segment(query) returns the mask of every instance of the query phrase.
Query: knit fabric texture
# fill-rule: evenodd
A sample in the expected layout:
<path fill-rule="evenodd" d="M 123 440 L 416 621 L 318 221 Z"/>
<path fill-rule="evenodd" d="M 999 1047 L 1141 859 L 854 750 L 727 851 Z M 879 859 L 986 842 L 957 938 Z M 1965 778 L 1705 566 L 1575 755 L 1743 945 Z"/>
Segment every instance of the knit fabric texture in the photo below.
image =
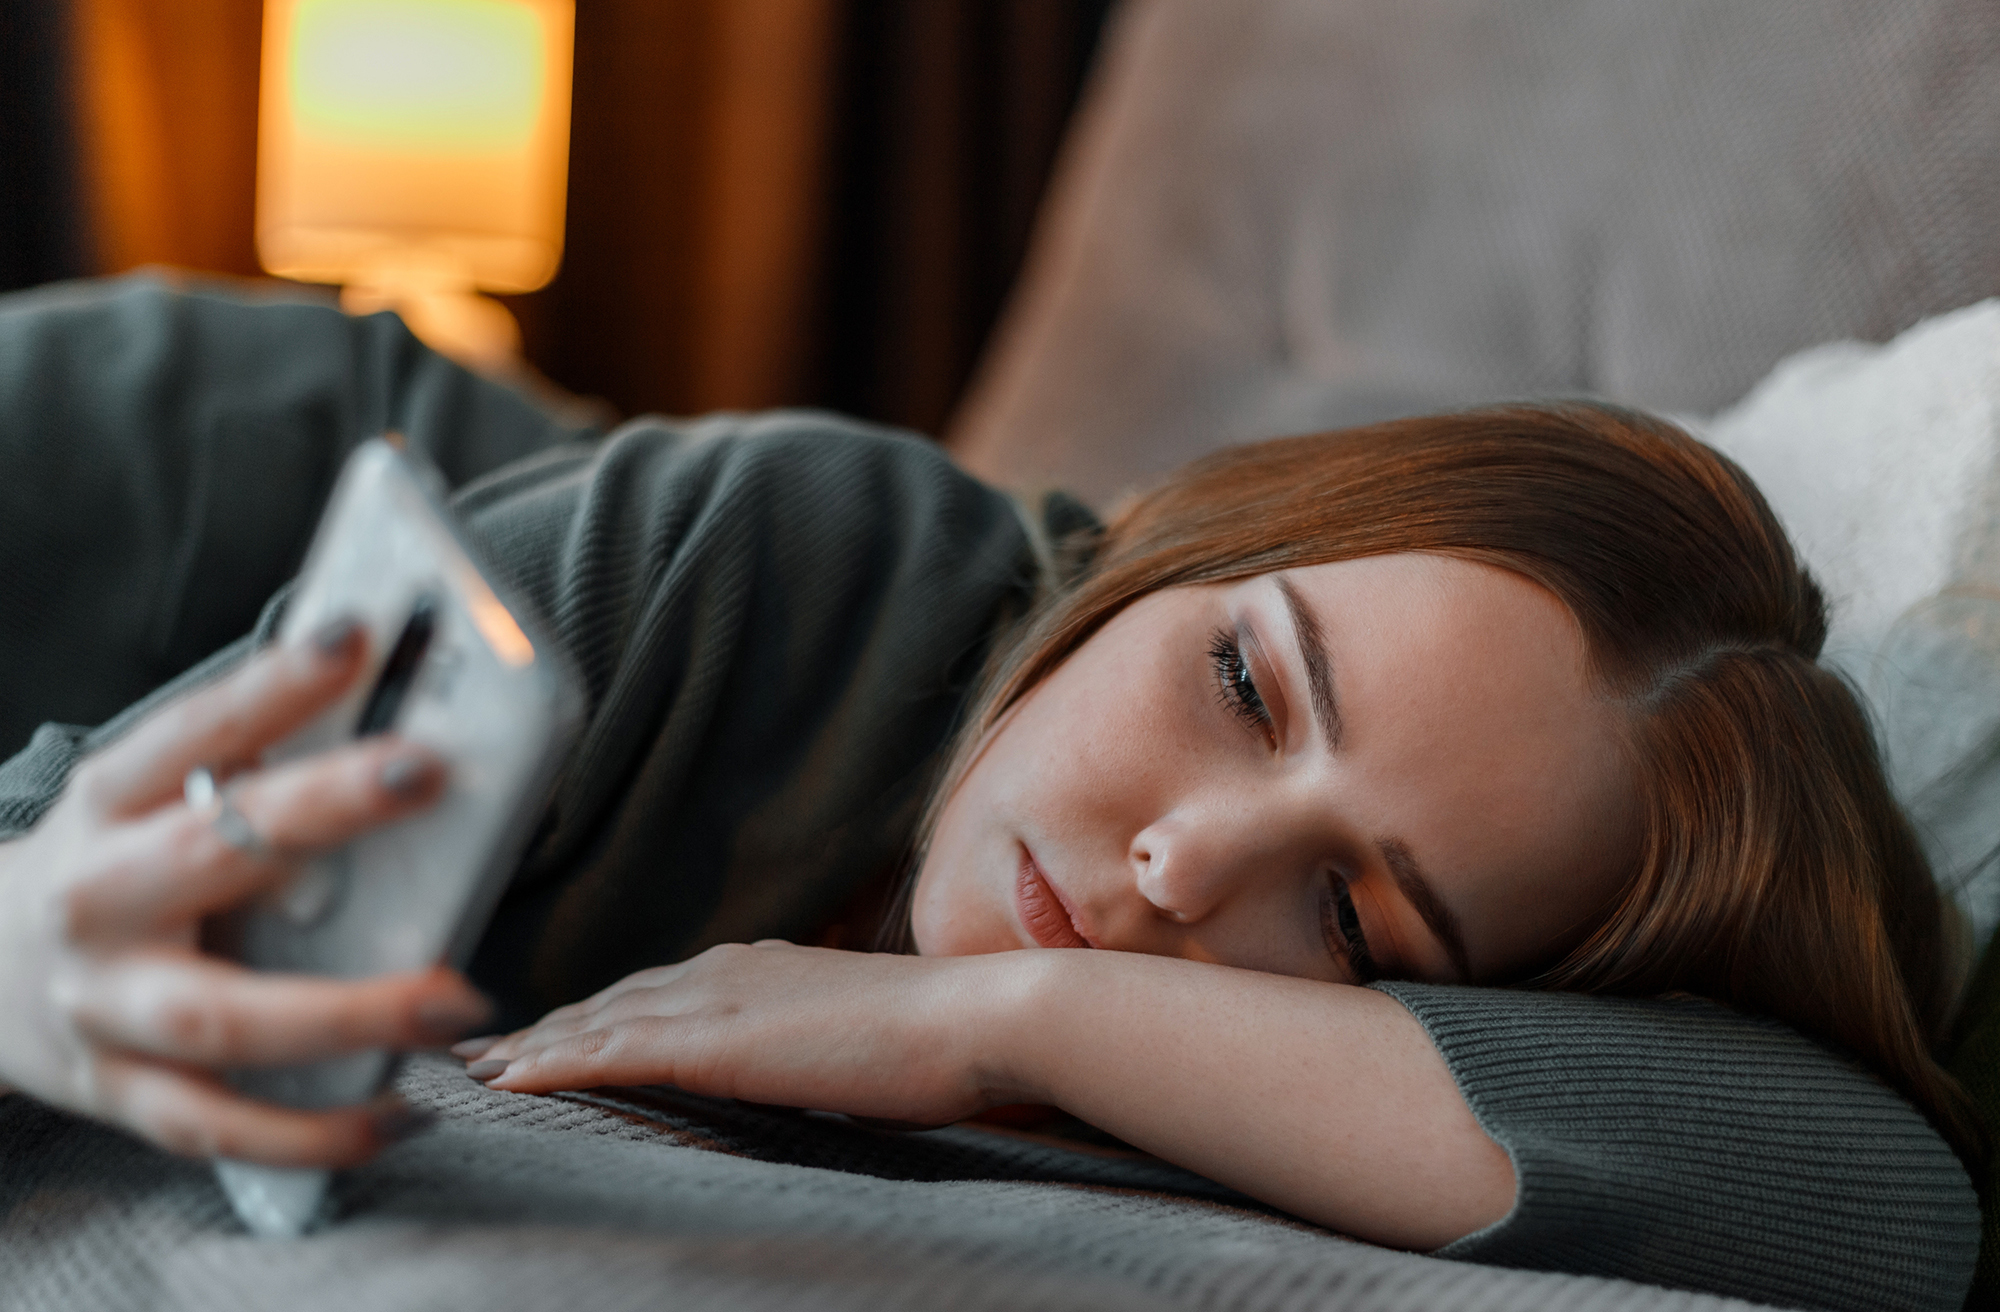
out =
<path fill-rule="evenodd" d="M 1376 986 L 1408 1005 L 1438 1046 L 1476 1118 L 1514 1161 L 1520 1188 L 1512 1215 L 1441 1250 L 1443 1255 L 1500 1264 L 1626 1276 L 1684 1288 L 1715 1288 L 1714 1273 L 1727 1270 L 1729 1291 L 1749 1298 L 1831 1308 L 1955 1307 L 1967 1288 L 1977 1247 L 1978 1202 L 1958 1160 L 1906 1102 L 1869 1075 L 1773 1021 L 1741 1015 L 1702 999 L 1638 1000 L 1391 982 Z"/>
<path fill-rule="evenodd" d="M 1161 1164 L 967 1127 L 910 1135 L 883 1134 L 824 1117 L 775 1114 L 651 1089 L 537 1098 L 489 1090 L 466 1079 L 456 1062 L 420 1055 L 403 1072 L 398 1090 L 437 1123 L 337 1181 L 329 1225 L 299 1241 L 261 1241 L 243 1233 L 208 1169 L 18 1097 L 1 1099 L 0 1308 L 8 1312 L 205 1312 L 279 1307 L 289 1312 L 546 1312 L 837 1310 L 841 1312 L 1218 1310 L 1258 1312 L 1747 1312 L 1753 1304 L 1622 1281 L 1501 1269 L 1380 1249 L 1243 1207 L 1229 1194 Z"/>

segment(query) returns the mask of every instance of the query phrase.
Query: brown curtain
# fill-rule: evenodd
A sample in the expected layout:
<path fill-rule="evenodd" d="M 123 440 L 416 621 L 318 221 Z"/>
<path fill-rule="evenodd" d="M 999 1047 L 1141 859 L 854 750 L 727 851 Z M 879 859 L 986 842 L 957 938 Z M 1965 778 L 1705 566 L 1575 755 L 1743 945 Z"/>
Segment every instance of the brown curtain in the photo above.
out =
<path fill-rule="evenodd" d="M 557 383 L 633 414 L 816 403 L 936 433 L 962 388 L 1024 252 L 1033 213 L 1110 0 L 579 0 L 566 254 L 560 275 L 546 290 L 510 300 L 522 321 L 529 359 Z M 260 0 L 72 0 L 78 123 L 85 144 L 83 178 L 97 269 L 110 272 L 149 262 L 251 275 Z"/>
<path fill-rule="evenodd" d="M 804 399 L 803 361 L 809 357 L 825 202 L 826 124 L 837 51 L 839 0 L 584 0 L 578 7 L 568 222 L 563 269 L 548 289 L 513 300 L 523 322 L 529 356 L 543 371 L 570 389 L 603 397 L 625 413 L 762 406 Z"/>
<path fill-rule="evenodd" d="M 848 7 L 834 221 L 830 231 L 826 328 L 818 338 L 816 394 L 840 410 L 939 433 L 965 384 L 1025 255 L 1035 212 L 1108 12 L 1109 0 L 859 0 Z"/>
<path fill-rule="evenodd" d="M 154 263 L 238 274 L 258 272 L 252 235 L 261 0 L 71 0 L 77 117 L 83 148 L 82 186 L 96 269 L 111 272 Z"/>

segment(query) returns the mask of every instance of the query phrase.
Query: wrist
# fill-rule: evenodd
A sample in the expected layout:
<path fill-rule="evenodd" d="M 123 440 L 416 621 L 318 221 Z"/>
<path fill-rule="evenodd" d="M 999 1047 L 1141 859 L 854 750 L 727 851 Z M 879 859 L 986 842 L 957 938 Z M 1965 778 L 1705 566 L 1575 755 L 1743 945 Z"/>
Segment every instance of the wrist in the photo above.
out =
<path fill-rule="evenodd" d="M 1093 953 L 1073 950 L 1020 950 L 961 959 L 972 968 L 964 982 L 973 1012 L 963 1033 L 971 1037 L 970 1065 L 984 1102 L 989 1106 L 1022 1103 L 1062 1105 L 1058 1078 L 1082 997 Z"/>

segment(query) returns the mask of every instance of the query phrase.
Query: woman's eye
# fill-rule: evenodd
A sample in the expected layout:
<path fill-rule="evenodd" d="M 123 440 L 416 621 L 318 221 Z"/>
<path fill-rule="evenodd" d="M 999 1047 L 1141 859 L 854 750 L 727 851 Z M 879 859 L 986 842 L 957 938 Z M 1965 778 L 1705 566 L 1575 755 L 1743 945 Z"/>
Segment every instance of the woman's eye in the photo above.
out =
<path fill-rule="evenodd" d="M 1380 977 L 1353 901 L 1348 880 L 1338 872 L 1329 875 L 1330 897 L 1324 930 L 1331 950 L 1345 961 L 1356 983 L 1366 985 Z"/>
<path fill-rule="evenodd" d="M 1209 652 L 1218 686 L 1218 695 L 1223 705 L 1241 720 L 1268 735 L 1272 726 L 1271 716 L 1257 688 L 1239 639 L 1235 633 L 1219 629 L 1212 635 Z"/>

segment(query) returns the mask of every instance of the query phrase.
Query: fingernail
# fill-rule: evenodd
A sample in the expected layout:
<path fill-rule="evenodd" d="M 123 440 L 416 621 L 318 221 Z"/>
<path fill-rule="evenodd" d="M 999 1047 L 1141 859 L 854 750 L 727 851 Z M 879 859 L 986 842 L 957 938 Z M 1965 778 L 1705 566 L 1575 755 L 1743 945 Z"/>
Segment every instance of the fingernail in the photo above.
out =
<path fill-rule="evenodd" d="M 434 1111 L 413 1107 L 399 1099 L 381 1107 L 373 1113 L 374 1128 L 379 1138 L 385 1142 L 396 1142 L 410 1138 L 433 1125 L 438 1118 Z"/>
<path fill-rule="evenodd" d="M 340 616 L 322 623 L 311 633 L 310 642 L 316 652 L 326 659 L 344 654 L 360 628 L 358 621 L 350 616 Z"/>
<path fill-rule="evenodd" d="M 392 758 L 381 768 L 379 779 L 384 789 L 399 796 L 414 797 L 425 791 L 436 770 L 436 764 L 432 759 L 417 753 L 403 753 Z"/>
<path fill-rule="evenodd" d="M 480 1057 L 500 1040 L 501 1035 L 484 1035 L 465 1039 L 451 1046 L 449 1050 L 451 1054 L 469 1062 Z"/>
<path fill-rule="evenodd" d="M 474 1081 L 486 1082 L 496 1078 L 506 1071 L 511 1063 L 506 1060 L 494 1058 L 476 1061 L 467 1066 L 466 1073 Z"/>
<path fill-rule="evenodd" d="M 454 996 L 424 998 L 415 1007 L 415 1020 L 426 1042 L 442 1043 L 458 1038 L 467 1030 L 487 1021 L 492 1011 L 482 1000 Z"/>

